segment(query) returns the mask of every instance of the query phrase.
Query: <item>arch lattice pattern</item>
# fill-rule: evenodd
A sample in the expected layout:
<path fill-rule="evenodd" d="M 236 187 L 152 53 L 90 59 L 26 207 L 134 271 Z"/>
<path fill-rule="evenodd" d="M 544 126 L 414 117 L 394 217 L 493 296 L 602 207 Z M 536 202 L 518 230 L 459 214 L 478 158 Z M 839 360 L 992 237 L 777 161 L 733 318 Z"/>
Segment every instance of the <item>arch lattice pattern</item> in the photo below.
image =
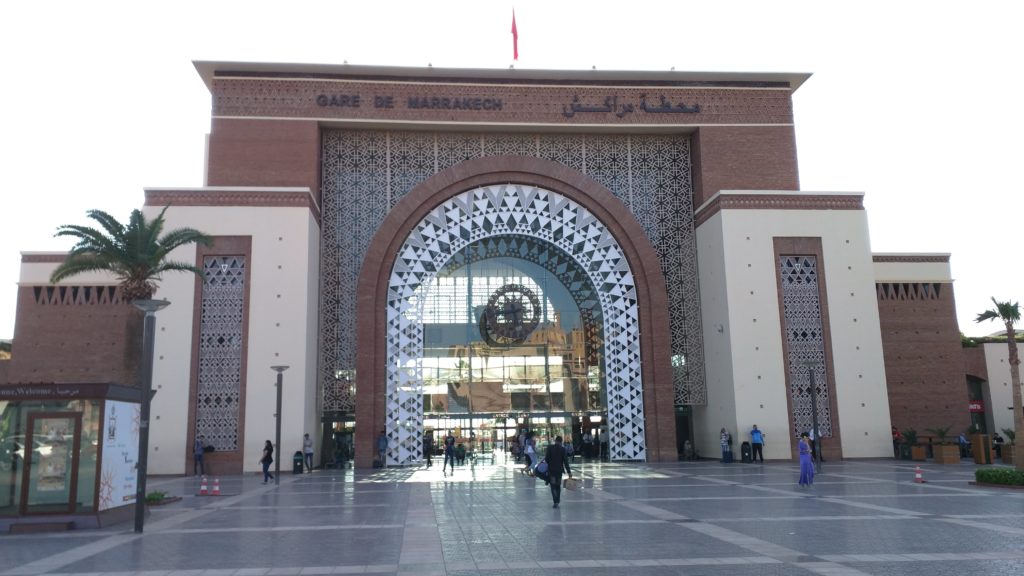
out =
<path fill-rule="evenodd" d="M 622 249 L 602 222 L 579 204 L 554 192 L 527 186 L 512 184 L 477 188 L 454 196 L 433 209 L 411 232 L 398 253 L 389 281 L 387 319 L 387 367 L 386 430 L 389 437 L 388 464 L 405 464 L 421 458 L 423 430 L 422 395 L 422 365 L 423 343 L 422 302 L 418 302 L 418 291 L 433 280 L 453 256 L 467 245 L 484 239 L 514 235 L 540 238 L 574 259 L 593 285 L 602 287 L 597 296 L 602 310 L 610 451 L 612 460 L 642 460 L 646 459 L 637 300 L 634 279 Z"/>

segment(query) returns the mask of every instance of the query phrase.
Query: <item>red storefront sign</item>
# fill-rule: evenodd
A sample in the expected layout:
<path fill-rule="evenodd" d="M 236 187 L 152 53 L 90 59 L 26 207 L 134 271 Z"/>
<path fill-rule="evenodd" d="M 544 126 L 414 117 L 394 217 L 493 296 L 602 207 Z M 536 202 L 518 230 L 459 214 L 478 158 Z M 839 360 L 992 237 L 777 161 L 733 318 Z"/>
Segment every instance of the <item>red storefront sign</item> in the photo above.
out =
<path fill-rule="evenodd" d="M 983 401 L 970 401 L 968 406 L 969 412 L 974 413 L 984 413 L 984 405 Z"/>

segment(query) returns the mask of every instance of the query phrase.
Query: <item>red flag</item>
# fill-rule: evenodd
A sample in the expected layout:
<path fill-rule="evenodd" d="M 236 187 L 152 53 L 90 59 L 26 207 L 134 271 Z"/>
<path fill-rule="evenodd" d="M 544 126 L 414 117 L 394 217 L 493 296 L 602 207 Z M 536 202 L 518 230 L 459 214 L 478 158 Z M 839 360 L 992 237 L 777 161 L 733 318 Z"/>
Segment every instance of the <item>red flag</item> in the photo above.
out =
<path fill-rule="evenodd" d="M 515 17 L 514 8 L 513 11 L 513 16 L 511 29 L 511 33 L 513 37 L 513 46 L 514 60 L 518 60 L 518 35 Z"/>

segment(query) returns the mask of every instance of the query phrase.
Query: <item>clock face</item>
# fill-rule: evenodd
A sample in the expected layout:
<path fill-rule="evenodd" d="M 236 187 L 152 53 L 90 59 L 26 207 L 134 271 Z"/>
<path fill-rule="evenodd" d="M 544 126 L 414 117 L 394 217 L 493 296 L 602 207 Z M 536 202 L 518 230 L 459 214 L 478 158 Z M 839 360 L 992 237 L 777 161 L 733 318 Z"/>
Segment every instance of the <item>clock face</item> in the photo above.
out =
<path fill-rule="evenodd" d="M 505 346 L 523 343 L 538 325 L 541 313 L 540 302 L 535 293 L 521 284 L 506 284 L 494 292 L 490 298 L 480 320 L 481 335 L 488 344 Z"/>

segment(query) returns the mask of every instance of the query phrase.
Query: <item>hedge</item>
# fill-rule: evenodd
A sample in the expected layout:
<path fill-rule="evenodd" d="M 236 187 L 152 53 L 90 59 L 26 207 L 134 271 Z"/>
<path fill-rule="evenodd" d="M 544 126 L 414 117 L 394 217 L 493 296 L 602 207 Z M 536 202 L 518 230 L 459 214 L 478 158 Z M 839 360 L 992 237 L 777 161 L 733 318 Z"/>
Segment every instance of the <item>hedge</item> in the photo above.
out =
<path fill-rule="evenodd" d="M 975 471 L 975 481 L 981 483 L 1007 485 L 1024 486 L 1024 471 L 1014 469 L 1002 468 L 983 468 Z"/>

